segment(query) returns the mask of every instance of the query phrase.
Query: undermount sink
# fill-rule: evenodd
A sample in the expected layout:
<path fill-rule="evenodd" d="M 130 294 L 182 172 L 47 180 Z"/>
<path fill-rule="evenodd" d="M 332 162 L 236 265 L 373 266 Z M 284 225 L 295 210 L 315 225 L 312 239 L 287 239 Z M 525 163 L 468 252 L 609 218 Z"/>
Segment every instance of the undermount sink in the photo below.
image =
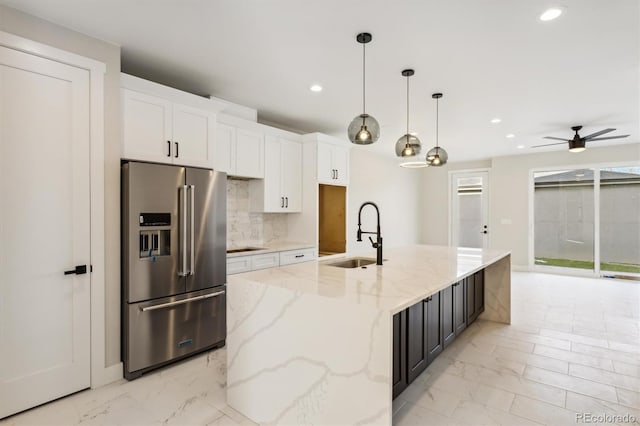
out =
<path fill-rule="evenodd" d="M 357 268 L 362 267 L 376 263 L 376 259 L 368 258 L 354 257 L 356 258 L 351 258 L 337 262 L 326 264 L 330 266 L 345 268 Z"/>
<path fill-rule="evenodd" d="M 260 250 L 264 250 L 266 248 L 258 247 L 244 247 L 246 248 L 242 248 L 227 250 L 226 252 L 227 254 L 236 253 L 247 252 Z"/>

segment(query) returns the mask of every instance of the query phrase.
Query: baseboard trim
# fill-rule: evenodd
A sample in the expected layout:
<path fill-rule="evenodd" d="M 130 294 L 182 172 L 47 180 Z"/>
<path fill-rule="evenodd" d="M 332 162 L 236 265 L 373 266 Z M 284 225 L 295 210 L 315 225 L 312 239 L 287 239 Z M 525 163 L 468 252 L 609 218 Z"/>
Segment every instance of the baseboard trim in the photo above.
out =
<path fill-rule="evenodd" d="M 104 368 L 101 372 L 100 377 L 96 377 L 92 378 L 91 388 L 95 389 L 103 386 L 117 381 L 123 378 L 123 362 L 118 363 Z"/>

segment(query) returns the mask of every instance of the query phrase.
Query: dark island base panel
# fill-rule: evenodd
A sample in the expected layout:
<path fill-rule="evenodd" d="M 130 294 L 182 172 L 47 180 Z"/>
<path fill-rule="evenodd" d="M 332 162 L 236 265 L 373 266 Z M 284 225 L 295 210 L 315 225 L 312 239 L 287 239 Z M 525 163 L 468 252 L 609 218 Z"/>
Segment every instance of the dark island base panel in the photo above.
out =
<path fill-rule="evenodd" d="M 433 295 L 393 316 L 393 398 L 395 398 L 407 388 L 447 346 L 451 344 L 484 310 L 484 270 L 481 270 L 444 289 Z"/>

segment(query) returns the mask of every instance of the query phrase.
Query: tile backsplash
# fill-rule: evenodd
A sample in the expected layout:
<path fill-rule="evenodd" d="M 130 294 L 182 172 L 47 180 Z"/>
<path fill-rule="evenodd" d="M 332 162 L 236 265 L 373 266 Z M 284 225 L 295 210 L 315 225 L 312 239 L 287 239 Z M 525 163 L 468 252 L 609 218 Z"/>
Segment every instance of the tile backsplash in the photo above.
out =
<path fill-rule="evenodd" d="M 285 214 L 277 213 L 259 213 L 249 212 L 249 182 L 245 180 L 227 179 L 227 247 L 262 246 L 267 246 L 271 243 L 284 241 L 287 237 L 287 222 Z"/>

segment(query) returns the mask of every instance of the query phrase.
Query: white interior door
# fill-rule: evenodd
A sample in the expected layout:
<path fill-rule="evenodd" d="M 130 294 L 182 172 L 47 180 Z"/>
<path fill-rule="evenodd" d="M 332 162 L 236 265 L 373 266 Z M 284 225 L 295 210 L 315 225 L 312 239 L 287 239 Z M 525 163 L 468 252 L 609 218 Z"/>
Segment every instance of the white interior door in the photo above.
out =
<path fill-rule="evenodd" d="M 460 247 L 487 248 L 489 236 L 488 221 L 488 172 L 482 171 L 480 172 L 466 172 L 452 173 L 450 190 L 451 198 L 451 220 L 450 225 L 451 245 Z"/>
<path fill-rule="evenodd" d="M 0 418 L 82 389 L 90 386 L 90 275 L 63 274 L 77 265 L 86 265 L 88 273 L 90 267 L 89 72 L 0 46 L 0 380 Z"/>

